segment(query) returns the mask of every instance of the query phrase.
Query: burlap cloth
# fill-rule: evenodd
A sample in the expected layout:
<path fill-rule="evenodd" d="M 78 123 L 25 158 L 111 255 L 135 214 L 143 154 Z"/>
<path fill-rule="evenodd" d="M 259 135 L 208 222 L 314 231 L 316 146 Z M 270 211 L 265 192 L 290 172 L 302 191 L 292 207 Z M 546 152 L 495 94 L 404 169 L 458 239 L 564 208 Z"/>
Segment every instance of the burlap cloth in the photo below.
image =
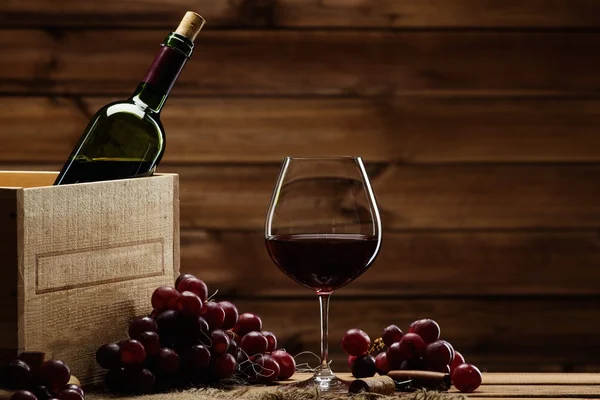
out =
<path fill-rule="evenodd" d="M 368 393 L 353 395 L 331 395 L 319 393 L 316 389 L 293 389 L 274 386 L 276 387 L 244 387 L 231 390 L 207 389 L 196 389 L 184 391 L 138 396 L 121 397 L 109 394 L 99 393 L 90 393 L 86 394 L 86 400 L 113 400 L 122 398 L 129 400 L 229 400 L 237 399 L 244 400 L 311 400 L 315 399 L 330 400 L 347 399 L 356 400 L 392 400 L 396 399 L 411 400 L 468 400 L 466 396 L 461 394 L 429 391 L 418 391 L 410 393 L 399 393 L 393 396 L 386 396 Z"/>

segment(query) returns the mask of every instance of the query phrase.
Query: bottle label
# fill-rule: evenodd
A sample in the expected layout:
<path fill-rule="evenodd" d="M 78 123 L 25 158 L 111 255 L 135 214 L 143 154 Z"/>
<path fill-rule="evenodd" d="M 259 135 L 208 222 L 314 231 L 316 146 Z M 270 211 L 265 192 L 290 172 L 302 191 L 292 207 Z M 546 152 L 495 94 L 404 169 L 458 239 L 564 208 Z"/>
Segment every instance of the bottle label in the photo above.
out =
<path fill-rule="evenodd" d="M 167 46 L 163 46 L 158 53 L 143 79 L 142 82 L 148 83 L 165 90 L 168 93 L 177 79 L 183 68 L 187 59 L 181 52 L 173 48 Z"/>

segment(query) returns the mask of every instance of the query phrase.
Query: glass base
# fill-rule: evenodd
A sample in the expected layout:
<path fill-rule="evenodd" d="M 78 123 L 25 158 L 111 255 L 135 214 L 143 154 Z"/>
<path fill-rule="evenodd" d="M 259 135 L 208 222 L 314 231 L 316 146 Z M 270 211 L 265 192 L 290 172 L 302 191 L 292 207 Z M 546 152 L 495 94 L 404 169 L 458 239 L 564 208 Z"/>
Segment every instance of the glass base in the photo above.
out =
<path fill-rule="evenodd" d="M 305 389 L 309 389 L 313 388 L 317 389 L 321 392 L 334 393 L 341 393 L 348 394 L 350 383 L 339 378 L 332 373 L 324 374 L 318 371 L 315 375 L 308 379 L 295 383 L 282 385 L 282 388 Z"/>

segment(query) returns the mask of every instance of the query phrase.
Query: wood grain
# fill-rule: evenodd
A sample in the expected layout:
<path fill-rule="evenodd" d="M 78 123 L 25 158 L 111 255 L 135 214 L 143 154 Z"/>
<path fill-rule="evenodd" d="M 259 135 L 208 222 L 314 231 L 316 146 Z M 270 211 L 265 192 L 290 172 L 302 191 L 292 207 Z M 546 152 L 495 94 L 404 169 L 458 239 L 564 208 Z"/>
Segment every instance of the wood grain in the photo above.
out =
<path fill-rule="evenodd" d="M 598 203 L 600 188 L 595 183 L 600 177 L 600 168 L 596 165 L 434 165 L 428 166 L 370 165 L 370 177 L 379 203 L 384 229 L 441 229 L 584 228 L 596 228 L 600 222 L 600 210 Z M 179 172 L 181 185 L 182 228 L 219 229 L 262 229 L 271 194 L 279 169 L 279 165 L 225 165 L 227 166 L 163 167 L 162 172 Z"/>
<path fill-rule="evenodd" d="M 160 42 L 189 8 L 208 18 L 207 29 L 199 36 L 195 53 L 178 81 L 162 117 L 169 136 L 166 156 L 159 171 L 180 173 L 181 210 L 173 206 L 173 253 L 165 258 L 179 269 L 179 215 L 182 229 L 181 270 L 198 274 L 219 292 L 216 299 L 233 300 L 244 311 L 256 311 L 289 351 L 319 350 L 318 309 L 315 296 L 280 273 L 268 257 L 262 241 L 262 226 L 281 158 L 288 155 L 358 154 L 365 158 L 381 208 L 385 231 L 382 252 L 375 265 L 357 280 L 334 295 L 331 310 L 331 351 L 336 371 L 348 370 L 338 342 L 345 329 L 360 327 L 375 338 L 383 327 L 394 322 L 405 329 L 414 318 L 433 317 L 442 325 L 442 333 L 472 362 L 489 371 L 600 371 L 599 282 L 600 170 L 599 99 L 600 75 L 600 2 L 593 0 L 124 0 L 111 2 L 63 0 L 4 0 L 0 5 L 0 44 L 8 57 L 0 57 L 0 160 L 11 168 L 55 170 L 61 166 L 94 111 L 113 98 L 129 96 L 152 61 Z M 119 236 L 119 224 L 126 221 L 130 239 L 156 234 L 155 225 L 137 226 L 132 213 L 76 226 L 67 212 L 40 223 L 2 241 L 0 254 L 7 265 L 34 235 L 56 260 L 41 259 L 56 273 L 40 277 L 50 292 L 37 293 L 35 309 L 24 320 L 44 327 L 16 338 L 15 312 L 23 313 L 26 299 L 10 286 L 17 278 L 7 267 L 0 288 L 0 321 L 3 343 L 40 346 L 51 341 L 55 357 L 67 352 L 87 361 L 97 343 L 123 338 L 124 322 L 111 315 L 146 312 L 148 293 L 130 301 L 131 283 L 103 288 L 61 286 L 75 257 L 55 249 L 67 242 L 89 243 L 97 232 L 111 232 L 99 247 Z M 109 191 L 88 199 L 70 196 L 28 205 L 32 215 L 47 208 L 102 215 L 104 198 L 118 195 Z M 505 384 L 475 397 L 526 396 L 598 396 L 597 392 L 543 386 L 533 391 Z M 79 279 L 79 284 L 97 283 L 133 269 L 110 269 L 105 275 L 95 261 L 80 257 L 78 261 L 93 269 Z M 15 229 L 11 205 L 0 193 L 0 218 L 9 216 L 0 233 L 11 234 Z M 153 212 L 153 193 L 132 200 L 142 212 Z M 93 328 L 101 315 L 113 317 L 109 328 L 96 335 Z M 79 361 L 68 362 L 85 376 L 96 373 Z M 77 300 L 78 292 L 94 299 L 94 305 Z M 31 288 L 33 275 L 26 271 L 24 289 Z M 179 201 L 176 193 L 164 201 Z"/>
<path fill-rule="evenodd" d="M 0 188 L 31 188 L 45 186 L 52 186 L 58 174 L 51 171 L 38 171 L 34 172 L 25 170 L 21 171 L 15 170 L 17 171 L 0 171 Z"/>
<path fill-rule="evenodd" d="M 504 398 L 508 398 L 516 400 L 537 399 L 563 399 L 592 398 L 600 397 L 600 386 L 595 374 L 575 373 L 504 373 L 484 372 L 482 384 L 475 392 L 469 393 L 467 397 L 473 397 L 483 400 L 493 400 Z M 240 391 L 234 394 L 241 400 L 255 399 L 260 396 L 275 396 L 280 389 L 276 386 L 258 386 L 251 387 L 249 391 Z M 170 396 L 177 400 L 189 400 L 194 398 L 204 400 L 216 399 L 211 394 L 197 391 L 191 392 L 184 391 L 177 394 L 171 393 Z M 94 390 L 86 392 L 86 398 L 93 400 L 109 400 L 111 395 Z M 304 380 L 311 377 L 312 373 L 297 373 L 290 379 L 279 383 L 283 385 Z M 344 380 L 351 381 L 355 379 L 350 373 L 337 371 L 335 375 Z M 492 382 L 512 380 L 513 376 L 517 378 L 517 383 L 498 386 Z M 397 393 L 395 398 L 406 397 L 406 393 Z M 454 394 L 458 392 L 453 387 L 448 393 Z M 133 400 L 143 400 L 144 396 L 134 397 Z M 10 396 L 1 397 L 4 393 L 0 391 L 0 399 L 6 399 Z M 538 382 L 548 382 L 548 384 L 542 384 Z"/>
<path fill-rule="evenodd" d="M 527 374 L 513 373 L 507 373 L 497 374 L 492 373 L 486 374 L 482 384 L 486 385 L 600 385 L 600 374 L 590 373 L 579 373 L 575 374 L 561 373 L 531 373 Z"/>
<path fill-rule="evenodd" d="M 599 295 L 600 270 L 596 267 L 600 262 L 600 238 L 595 230 L 584 232 L 465 232 L 449 233 L 439 232 L 411 233 L 385 232 L 381 251 L 375 263 L 361 277 L 336 293 L 349 296 L 459 296 L 497 296 L 576 295 Z M 262 232 L 183 231 L 181 244 L 182 272 L 195 274 L 208 283 L 212 292 L 218 289 L 220 296 L 313 296 L 312 292 L 296 283 L 279 271 L 267 254 Z"/>
<path fill-rule="evenodd" d="M 501 398 L 505 397 L 509 394 L 516 397 L 536 396 L 543 397 L 577 397 L 590 399 L 593 398 L 600 398 L 600 386 L 596 385 L 582 386 L 560 385 L 544 385 L 533 388 L 529 386 L 521 385 L 504 385 L 500 386 L 490 385 L 485 385 L 485 393 L 478 394 L 474 396 L 468 395 L 477 399 L 479 396 Z M 459 393 L 455 389 L 450 392 Z"/>
<path fill-rule="evenodd" d="M 347 371 L 346 357 L 342 355 L 339 341 L 346 329 L 359 328 L 368 333 L 374 340 L 386 326 L 393 323 L 405 330 L 413 320 L 427 317 L 435 319 L 441 325 L 442 335 L 471 362 L 488 371 L 559 371 L 566 367 L 580 368 L 586 365 L 599 367 L 597 356 L 591 350 L 600 346 L 600 327 L 593 323 L 575 323 L 575 321 L 593 321 L 600 317 L 600 300 L 554 299 L 532 300 L 448 300 L 432 300 L 372 299 L 357 297 L 338 298 L 334 295 L 331 302 L 330 325 L 330 351 L 333 355 L 335 370 Z M 318 303 L 315 295 L 313 300 L 233 300 L 241 312 L 256 312 L 263 319 L 263 329 L 273 331 L 277 336 L 281 345 L 293 352 L 307 350 L 319 353 L 319 326 Z M 306 358 L 314 364 L 315 358 Z"/>
<path fill-rule="evenodd" d="M 467 396 L 485 400 L 489 400 L 501 398 L 508 398 L 517 400 L 534 399 L 562 399 L 595 398 L 600 396 L 600 386 L 596 374 L 574 373 L 504 373 L 484 372 L 482 383 L 479 389 Z M 255 386 L 249 391 L 236 393 L 239 399 L 255 399 L 260 393 L 267 397 L 269 392 L 273 395 L 280 389 L 275 386 Z M 187 400 L 194 398 L 205 400 L 215 398 L 203 392 L 184 392 L 176 395 L 169 394 L 178 400 Z M 312 374 L 308 373 L 297 373 L 290 379 L 279 383 L 283 385 L 311 378 Z M 95 391 L 88 391 L 85 396 L 91 400 L 108 400 L 110 395 Z M 351 381 L 355 379 L 350 373 L 337 371 L 335 375 L 344 380 Z M 493 382 L 506 382 L 514 379 L 516 383 L 499 386 Z M 454 388 L 448 391 L 453 394 L 457 392 Z M 549 393 L 549 389 L 555 389 L 556 393 Z M 403 394 L 397 392 L 397 398 L 401 398 Z M 132 399 L 140 400 L 144 397 L 132 397 Z"/>
<path fill-rule="evenodd" d="M 3 223 L 1 255 L 5 256 L 1 302 L 2 347 L 17 350 L 42 351 L 50 358 L 63 359 L 85 384 L 98 381 L 100 369 L 93 360 L 95 351 L 104 343 L 121 339 L 130 318 L 148 311 L 150 295 L 158 285 L 172 284 L 179 271 L 179 262 L 174 262 L 174 254 L 179 254 L 178 231 L 174 232 L 176 212 L 176 176 L 156 176 L 145 179 L 116 181 L 54 187 L 4 188 L 0 191 L 0 210 L 7 220 Z M 1 173 L 0 180 L 15 185 L 19 176 L 26 176 L 24 186 L 30 186 L 35 182 L 48 184 L 52 174 Z"/>
<path fill-rule="evenodd" d="M 600 33 L 593 31 L 584 32 L 526 31 L 519 32 L 469 31 L 412 31 L 390 32 L 362 31 L 213 31 L 203 33 L 196 50 L 198 54 L 188 63 L 173 92 L 173 97 L 184 94 L 223 95 L 353 95 L 426 94 L 442 93 L 460 95 L 533 95 L 569 93 L 596 94 L 600 86 L 600 54 L 588 50 L 600 47 Z M 0 58 L 0 93 L 21 94 L 76 94 L 105 93 L 129 95 L 142 77 L 158 49 L 158 43 L 166 33 L 161 30 L 69 30 L 50 31 L 33 30 L 0 30 L 0 44 L 11 57 Z"/>
<path fill-rule="evenodd" d="M 360 2 L 349 0 L 232 0 L 180 0 L 167 3 L 156 0 L 131 0 L 102 4 L 72 0 L 56 0 L 51 4 L 42 0 L 7 0 L 0 6 L 0 24 L 13 27 L 64 26 L 83 26 L 162 27 L 173 30 L 187 9 L 198 12 L 206 18 L 211 27 L 369 27 L 374 28 L 433 27 L 587 27 L 600 25 L 598 2 L 591 0 L 446 0 L 423 1 L 417 0 L 375 0 Z"/>
<path fill-rule="evenodd" d="M 163 162 L 171 164 L 192 163 L 280 162 L 284 156 L 333 155 L 360 155 L 371 162 L 433 163 L 483 162 L 600 162 L 600 120 L 596 117 L 600 112 L 600 101 L 591 99 L 545 99 L 511 98 L 399 97 L 386 99 L 316 98 L 193 98 L 175 97 L 170 100 L 161 117 L 167 133 L 167 149 Z M 68 156 L 85 128 L 92 113 L 116 98 L 106 97 L 71 98 L 21 97 L 3 97 L 0 112 L 0 138 L 4 138 L 0 153 L 0 159 L 6 162 L 61 162 Z"/>
<path fill-rule="evenodd" d="M 596 229 L 600 223 L 600 211 L 597 201 L 600 189 L 595 183 L 599 179 L 600 169 L 596 164 L 450 165 L 441 164 L 419 165 L 375 164 L 367 161 L 367 168 L 379 204 L 384 230 L 481 230 L 548 229 L 569 230 Z M 162 173 L 176 173 L 180 175 L 181 228 L 209 230 L 262 230 L 267 209 L 280 166 L 272 164 L 180 165 L 165 164 L 158 169 Z M 56 170 L 57 164 L 40 164 L 16 165 L 4 164 L 0 169 Z"/>

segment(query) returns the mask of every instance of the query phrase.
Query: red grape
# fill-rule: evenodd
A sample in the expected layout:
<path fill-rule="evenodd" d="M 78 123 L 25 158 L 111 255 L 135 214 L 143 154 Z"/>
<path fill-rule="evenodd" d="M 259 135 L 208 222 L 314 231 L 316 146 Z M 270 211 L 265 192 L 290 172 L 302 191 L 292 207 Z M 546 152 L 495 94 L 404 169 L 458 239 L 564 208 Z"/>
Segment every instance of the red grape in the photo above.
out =
<path fill-rule="evenodd" d="M 426 365 L 430 368 L 436 371 L 445 370 L 444 367 L 450 364 L 452 360 L 452 354 L 451 347 L 447 343 L 439 341 L 434 341 L 426 346 L 426 352 L 424 358 Z"/>
<path fill-rule="evenodd" d="M 234 355 L 234 358 L 237 354 L 238 348 L 237 342 L 236 344 L 235 340 L 230 337 L 229 340 L 229 346 L 227 352 L 230 354 Z"/>
<path fill-rule="evenodd" d="M 129 337 L 132 339 L 138 339 L 139 335 L 145 332 L 158 332 L 158 327 L 156 321 L 149 317 L 139 318 L 134 320 L 130 322 L 129 327 Z"/>
<path fill-rule="evenodd" d="M 195 294 L 189 291 L 185 291 L 180 294 L 177 300 L 176 307 L 178 312 L 184 315 L 195 316 L 199 316 L 201 312 L 202 308 L 202 302 L 200 298 Z"/>
<path fill-rule="evenodd" d="M 223 329 L 228 335 L 231 341 L 234 342 L 239 339 L 239 335 L 238 335 L 232 330 L 227 330 Z"/>
<path fill-rule="evenodd" d="M 40 374 L 42 379 L 44 383 L 51 391 L 56 392 L 64 387 L 68 382 L 70 380 L 71 374 L 70 370 L 66 364 L 59 360 L 48 360 L 43 363 L 40 369 Z"/>
<path fill-rule="evenodd" d="M 375 358 L 376 368 L 377 372 L 381 375 L 386 375 L 389 371 L 390 369 L 388 364 L 386 352 L 380 352 Z"/>
<path fill-rule="evenodd" d="M 146 353 L 143 344 L 136 340 L 130 339 L 121 343 L 119 353 L 121 361 L 123 365 L 139 365 L 143 364 L 146 358 Z"/>
<path fill-rule="evenodd" d="M 272 356 L 268 355 L 264 355 L 260 354 L 253 360 L 256 371 L 255 377 L 257 382 L 266 384 L 274 382 L 278 377 L 280 373 L 280 366 Z"/>
<path fill-rule="evenodd" d="M 45 360 L 45 353 L 43 352 L 29 351 L 25 351 L 18 355 L 18 359 L 22 360 L 27 364 L 33 373 L 39 370 L 42 364 Z"/>
<path fill-rule="evenodd" d="M 200 298 L 203 303 L 206 302 L 208 295 L 208 289 L 206 284 L 201 280 L 197 278 L 192 276 L 181 280 L 177 286 L 177 290 L 182 293 L 185 291 L 189 291 L 195 294 Z"/>
<path fill-rule="evenodd" d="M 121 364 L 120 357 L 119 353 L 120 349 L 119 345 L 115 343 L 107 344 L 102 346 L 97 350 L 96 355 L 96 360 L 99 366 L 105 369 L 109 369 L 118 368 Z"/>
<path fill-rule="evenodd" d="M 417 359 L 406 360 L 401 363 L 399 369 L 402 370 L 425 370 L 426 368 L 424 360 L 421 358 L 415 358 Z"/>
<path fill-rule="evenodd" d="M 180 365 L 180 358 L 178 354 L 174 350 L 167 348 L 162 348 L 159 352 L 158 356 L 156 360 L 156 365 L 157 371 L 163 374 L 168 375 L 174 374 L 179 369 Z"/>
<path fill-rule="evenodd" d="M 268 339 L 259 332 L 254 331 L 248 333 L 244 335 L 240 343 L 240 348 L 250 356 L 265 353 L 268 346 Z"/>
<path fill-rule="evenodd" d="M 84 398 L 79 392 L 71 389 L 66 389 L 61 391 L 57 394 L 57 398 L 60 400 L 83 400 Z"/>
<path fill-rule="evenodd" d="M 182 274 L 176 279 L 175 283 L 175 287 L 177 290 L 181 281 L 187 278 L 197 278 L 192 274 Z"/>
<path fill-rule="evenodd" d="M 145 332 L 138 336 L 138 340 L 143 346 L 145 350 L 148 357 L 153 357 L 158 355 L 160 348 L 160 344 L 161 346 L 159 335 L 155 332 Z"/>
<path fill-rule="evenodd" d="M 347 361 L 348 367 L 350 371 L 352 368 L 353 363 L 357 356 L 348 356 Z"/>
<path fill-rule="evenodd" d="M 375 358 L 370 355 L 366 354 L 362 354 L 355 359 L 352 365 L 352 373 L 354 377 L 358 378 L 362 378 L 371 377 L 375 375 L 376 371 L 376 362 Z"/>
<path fill-rule="evenodd" d="M 160 335 L 159 337 L 160 339 L 161 347 L 165 347 L 167 348 L 174 349 L 179 346 L 184 345 L 190 343 L 185 341 L 182 343 L 182 338 L 177 336 L 171 335 Z"/>
<path fill-rule="evenodd" d="M 177 310 L 177 301 L 179 297 L 179 295 L 176 297 L 171 297 L 168 301 L 167 305 L 167 309 L 172 310 Z"/>
<path fill-rule="evenodd" d="M 285 380 L 290 378 L 294 374 L 296 369 L 296 365 L 295 360 L 290 354 L 283 350 L 275 350 L 271 355 L 280 367 L 279 375 L 277 379 L 281 380 Z"/>
<path fill-rule="evenodd" d="M 50 392 L 46 386 L 40 385 L 36 385 L 34 386 L 29 388 L 29 392 L 30 391 L 36 396 L 38 400 L 47 400 L 53 397 L 52 393 Z M 69 384 L 68 386 L 64 388 L 68 388 Z"/>
<path fill-rule="evenodd" d="M 117 393 L 124 390 L 125 382 L 125 370 L 122 368 L 115 368 L 117 369 L 112 369 L 107 372 L 104 378 L 105 385 L 108 390 L 113 393 Z"/>
<path fill-rule="evenodd" d="M 440 327 L 434 320 L 430 319 L 421 319 L 412 323 L 409 329 L 409 333 L 414 333 L 420 336 L 426 344 L 428 344 L 438 340 L 440 336 Z"/>
<path fill-rule="evenodd" d="M 212 371 L 217 379 L 226 379 L 231 377 L 234 373 L 236 369 L 236 361 L 234 357 L 228 353 L 224 353 L 213 359 L 212 366 Z"/>
<path fill-rule="evenodd" d="M 402 362 L 405 361 L 400 351 L 399 342 L 398 343 L 394 343 L 387 349 L 386 353 L 386 357 L 388 361 L 388 364 L 391 370 L 396 370 L 400 369 Z"/>
<path fill-rule="evenodd" d="M 177 311 L 171 310 L 167 310 L 162 312 L 157 316 L 156 320 L 158 327 L 159 333 L 161 337 L 166 336 L 171 336 L 180 333 L 180 320 L 179 315 Z"/>
<path fill-rule="evenodd" d="M 130 369 L 125 369 L 125 378 L 126 384 L 128 388 L 130 393 L 144 394 L 151 393 L 155 382 L 155 378 L 151 371 L 147 369 L 134 368 Z"/>
<path fill-rule="evenodd" d="M 239 316 L 238 321 L 234 329 L 240 336 L 244 336 L 246 334 L 250 332 L 257 331 L 262 331 L 262 321 L 259 316 L 251 313 L 244 313 Z"/>
<path fill-rule="evenodd" d="M 85 396 L 85 394 L 82 388 L 79 386 L 75 384 L 67 384 L 63 389 L 63 390 L 67 389 L 71 389 L 77 391 L 83 396 Z"/>
<path fill-rule="evenodd" d="M 32 392 L 24 390 L 20 390 L 16 392 L 10 397 L 10 400 L 38 400 L 37 398 Z"/>
<path fill-rule="evenodd" d="M 188 349 L 185 359 L 187 368 L 196 373 L 204 371 L 210 364 L 211 358 L 210 352 L 206 346 L 200 345 L 195 345 Z"/>
<path fill-rule="evenodd" d="M 208 302 L 203 305 L 200 315 L 201 314 L 208 324 L 211 331 L 222 327 L 225 317 L 225 312 L 217 303 L 213 302 Z"/>
<path fill-rule="evenodd" d="M 457 351 L 455 351 L 454 357 L 450 365 L 451 372 L 452 372 L 460 365 L 465 363 L 466 362 L 462 354 Z"/>
<path fill-rule="evenodd" d="M 359 356 L 367 352 L 371 342 L 369 337 L 364 331 L 357 329 L 350 329 L 343 336 L 341 341 L 342 349 L 349 355 Z"/>
<path fill-rule="evenodd" d="M 249 357 L 240 347 L 234 356 L 238 365 L 247 364 L 248 360 L 249 362 Z"/>
<path fill-rule="evenodd" d="M 211 333 L 210 338 L 212 343 L 211 348 L 212 352 L 216 354 L 221 354 L 226 353 L 229 347 L 230 340 L 228 335 L 222 330 L 216 330 Z"/>
<path fill-rule="evenodd" d="M 274 352 L 277 346 L 277 339 L 275 335 L 271 332 L 267 331 L 262 331 L 263 336 L 267 337 L 268 345 L 266 352 Z"/>
<path fill-rule="evenodd" d="M 403 332 L 395 325 L 390 325 L 384 329 L 382 336 L 382 339 L 385 345 L 389 347 L 394 343 L 395 343 L 399 342 L 402 338 L 403 336 Z"/>
<path fill-rule="evenodd" d="M 26 389 L 30 385 L 32 378 L 30 367 L 22 360 L 13 360 L 7 365 L 6 370 L 6 376 L 5 383 L 8 389 Z"/>
<path fill-rule="evenodd" d="M 455 353 L 455 351 L 452 345 L 448 342 L 444 340 L 438 340 L 443 343 L 444 343 L 450 348 L 451 352 L 451 361 L 454 357 Z"/>
<path fill-rule="evenodd" d="M 169 309 L 174 309 L 176 299 L 179 297 L 179 292 L 175 288 L 168 286 L 159 286 L 153 293 L 151 299 L 151 303 L 153 308 L 159 311 L 163 311 Z"/>
<path fill-rule="evenodd" d="M 217 304 L 225 311 L 225 318 L 221 328 L 227 330 L 234 328 L 237 323 L 238 319 L 238 311 L 235 305 L 230 302 L 226 301 L 222 301 Z"/>
<path fill-rule="evenodd" d="M 184 334 L 193 342 L 201 341 L 205 344 L 209 344 L 208 342 L 209 334 L 208 336 L 209 328 L 208 324 L 203 317 L 195 316 L 184 316 L 180 321 L 181 327 L 179 334 Z"/>
<path fill-rule="evenodd" d="M 481 385 L 482 381 L 482 375 L 478 368 L 472 364 L 467 364 L 465 363 L 455 368 L 454 372 L 452 374 L 452 382 L 457 389 L 462 392 L 471 392 L 477 389 Z"/>
<path fill-rule="evenodd" d="M 416 334 L 412 333 L 406 333 L 403 337 L 399 343 L 399 349 L 402 360 L 407 360 L 416 358 L 421 357 L 425 355 L 426 346 L 424 342 L 420 336 Z"/>

